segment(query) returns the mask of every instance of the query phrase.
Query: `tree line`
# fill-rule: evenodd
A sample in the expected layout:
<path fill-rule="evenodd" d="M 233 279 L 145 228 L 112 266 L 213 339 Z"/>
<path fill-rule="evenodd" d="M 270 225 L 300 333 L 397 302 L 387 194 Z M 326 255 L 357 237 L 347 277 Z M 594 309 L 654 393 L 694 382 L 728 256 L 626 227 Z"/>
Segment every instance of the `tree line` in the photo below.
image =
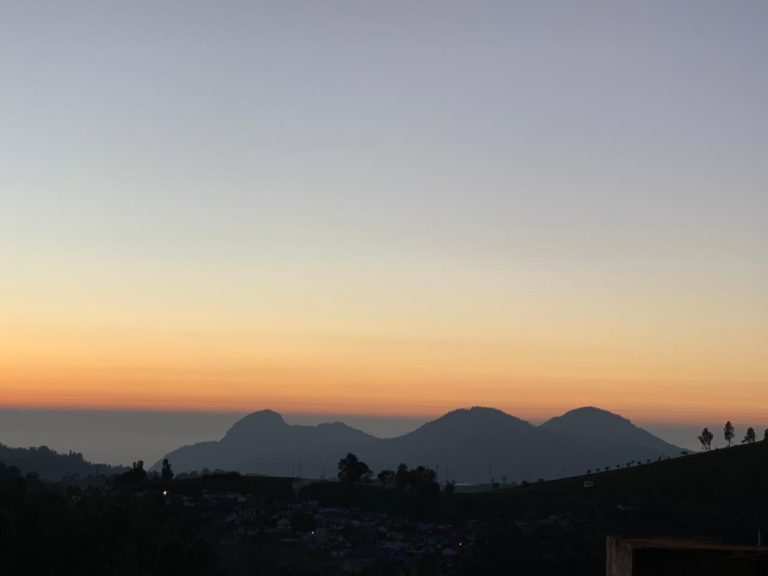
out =
<path fill-rule="evenodd" d="M 376 478 L 382 487 L 391 488 L 417 493 L 439 493 L 439 485 L 436 472 L 429 468 L 420 465 L 415 468 L 409 468 L 405 463 L 401 463 L 396 470 L 387 469 L 380 471 Z M 368 483 L 372 481 L 373 472 L 368 465 L 351 452 L 345 457 L 339 460 L 337 476 L 340 482 L 349 485 Z M 453 482 L 448 482 L 445 488 L 446 492 L 453 492 L 455 486 Z"/>
<path fill-rule="evenodd" d="M 714 438 L 714 435 L 706 426 L 698 437 L 698 439 L 702 446 L 703 450 L 707 451 L 711 450 L 711 445 Z M 727 421 L 723 429 L 723 436 L 728 446 L 731 447 L 736 434 L 735 429 L 731 422 Z M 756 433 L 753 427 L 748 427 L 744 437 L 741 442 L 743 444 L 751 444 L 756 442 Z M 768 441 L 768 429 L 765 429 L 763 436 L 763 441 Z"/>

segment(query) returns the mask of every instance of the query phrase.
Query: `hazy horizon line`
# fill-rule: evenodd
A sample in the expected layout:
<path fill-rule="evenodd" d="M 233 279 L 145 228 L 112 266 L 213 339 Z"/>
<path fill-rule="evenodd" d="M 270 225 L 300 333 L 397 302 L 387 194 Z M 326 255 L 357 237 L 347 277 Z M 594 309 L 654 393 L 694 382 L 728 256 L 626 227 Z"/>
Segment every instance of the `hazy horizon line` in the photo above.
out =
<path fill-rule="evenodd" d="M 63 454 L 71 450 L 82 454 L 88 461 L 109 464 L 125 465 L 134 461 L 154 462 L 172 450 L 184 445 L 213 440 L 220 440 L 239 419 L 254 411 L 212 412 L 153 411 L 143 410 L 55 410 L 35 408 L 16 408 L 0 407 L 0 438 L 5 445 L 15 447 L 47 446 Z M 705 425 L 715 433 L 718 440 L 721 435 L 717 433 L 726 420 L 731 420 L 739 434 L 748 426 L 756 427 L 761 438 L 765 419 L 722 414 L 702 416 L 695 421 L 670 420 L 655 422 L 633 417 L 632 423 L 669 443 L 687 450 L 698 450 L 697 436 Z M 294 425 L 315 425 L 335 421 L 339 421 L 378 438 L 393 438 L 412 432 L 429 421 L 434 420 L 435 416 L 413 417 L 398 415 L 356 415 L 283 412 L 286 423 Z M 539 425 L 548 418 L 527 420 L 534 425 Z M 627 413 L 617 413 L 627 418 Z"/>
<path fill-rule="evenodd" d="M 240 417 L 266 410 L 270 410 L 284 417 L 301 418 L 327 418 L 327 422 L 339 421 L 340 418 L 361 419 L 376 421 L 428 421 L 439 418 L 453 411 L 474 408 L 492 408 L 537 425 L 549 419 L 583 408 L 595 408 L 621 416 L 633 421 L 659 425 L 678 425 L 687 427 L 712 418 L 738 419 L 751 421 L 765 420 L 768 427 L 768 418 L 758 413 L 728 413 L 718 410 L 703 410 L 681 407 L 670 408 L 640 409 L 624 407 L 607 407 L 594 403 L 586 403 L 567 408 L 559 408 L 548 410 L 538 410 L 523 406 L 518 410 L 486 404 L 476 403 L 421 412 L 402 413 L 386 412 L 370 412 L 335 410 L 321 410 L 313 411 L 288 409 L 271 406 L 265 406 L 242 409 L 225 409 L 221 408 L 201 409 L 131 406 L 124 407 L 64 406 L 49 406 L 0 405 L 0 412 L 139 414 L 199 416 L 227 416 Z M 675 414 L 688 416 L 683 418 L 670 416 Z M 663 414 L 670 415 L 665 418 L 659 418 Z"/>

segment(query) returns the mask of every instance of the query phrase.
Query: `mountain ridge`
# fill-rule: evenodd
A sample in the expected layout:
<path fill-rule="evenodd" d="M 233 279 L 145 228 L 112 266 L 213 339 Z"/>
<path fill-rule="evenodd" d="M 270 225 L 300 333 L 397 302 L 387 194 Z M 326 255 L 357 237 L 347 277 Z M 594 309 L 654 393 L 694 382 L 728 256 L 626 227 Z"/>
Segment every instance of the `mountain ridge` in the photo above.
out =
<path fill-rule="evenodd" d="M 32 473 L 37 474 L 41 479 L 49 481 L 58 481 L 68 477 L 84 477 L 103 475 L 109 475 L 123 472 L 126 468 L 118 466 L 89 462 L 79 452 L 60 453 L 45 446 L 29 447 L 11 447 L 0 443 L 0 463 L 8 467 L 18 468 L 23 474 Z"/>
<path fill-rule="evenodd" d="M 310 477 L 323 477 L 334 472 L 338 459 L 352 451 L 376 470 L 395 468 L 401 462 L 444 469 L 439 478 L 466 482 L 481 483 L 504 477 L 513 480 L 555 478 L 582 473 L 587 469 L 680 454 L 681 449 L 654 436 L 620 415 L 592 406 L 576 408 L 537 426 L 496 408 L 474 406 L 450 411 L 408 433 L 391 438 L 379 438 L 340 422 L 323 423 L 313 426 L 288 424 L 280 414 L 272 410 L 261 410 L 247 415 L 236 422 L 221 439 L 181 447 L 166 455 L 178 473 L 208 468 L 237 471 L 243 473 L 284 476 L 294 475 L 300 467 Z"/>

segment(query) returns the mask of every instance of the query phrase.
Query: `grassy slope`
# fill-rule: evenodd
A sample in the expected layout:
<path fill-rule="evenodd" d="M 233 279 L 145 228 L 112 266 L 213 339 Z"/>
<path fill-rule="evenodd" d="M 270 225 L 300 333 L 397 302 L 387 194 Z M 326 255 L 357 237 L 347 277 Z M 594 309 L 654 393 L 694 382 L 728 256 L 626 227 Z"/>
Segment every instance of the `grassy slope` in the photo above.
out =
<path fill-rule="evenodd" d="M 759 527 L 768 535 L 768 443 L 762 442 L 752 445 L 740 446 L 612 471 L 536 484 L 485 494 L 481 500 L 486 514 L 502 514 L 509 517 L 532 518 L 550 514 L 574 515 L 607 532 L 710 536 L 733 541 L 753 542 Z M 594 481 L 594 488 L 584 488 L 584 480 Z"/>

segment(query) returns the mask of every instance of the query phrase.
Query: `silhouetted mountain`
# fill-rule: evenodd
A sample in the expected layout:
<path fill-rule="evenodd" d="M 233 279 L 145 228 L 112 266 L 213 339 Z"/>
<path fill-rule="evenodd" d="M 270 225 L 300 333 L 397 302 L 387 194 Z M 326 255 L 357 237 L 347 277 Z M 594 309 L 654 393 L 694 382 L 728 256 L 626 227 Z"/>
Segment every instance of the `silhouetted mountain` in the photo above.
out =
<path fill-rule="evenodd" d="M 539 428 L 563 438 L 568 438 L 569 444 L 578 448 L 582 462 L 591 464 L 570 470 L 576 473 L 583 472 L 584 468 L 600 468 L 624 466 L 631 462 L 644 462 L 666 456 L 677 456 L 683 450 L 667 442 L 634 425 L 631 421 L 619 415 L 594 407 L 583 407 L 568 412 L 560 417 L 556 417 L 542 424 Z"/>
<path fill-rule="evenodd" d="M 679 454 L 680 449 L 654 436 L 648 432 L 636 426 L 629 420 L 619 415 L 594 407 L 582 407 L 568 412 L 561 416 L 553 418 L 542 424 L 539 428 L 555 432 L 566 434 L 584 441 L 601 445 L 606 449 L 611 446 L 619 448 L 632 447 L 636 449 L 646 449 L 650 458 L 659 454 Z"/>
<path fill-rule="evenodd" d="M 13 448 L 0 444 L 0 462 L 8 467 L 17 467 L 23 474 L 36 473 L 42 480 L 57 481 L 67 477 L 77 476 L 82 477 L 100 475 L 113 474 L 123 471 L 123 468 L 87 462 L 80 453 L 71 452 L 67 454 L 60 454 L 44 446 L 29 448 Z"/>
<path fill-rule="evenodd" d="M 376 468 L 395 468 L 400 461 L 412 465 L 419 464 L 439 469 L 440 477 L 453 479 L 463 482 L 489 482 L 491 478 L 501 479 L 505 475 L 510 480 L 518 480 L 530 473 L 555 475 L 548 463 L 550 440 L 548 434 L 540 434 L 532 424 L 495 409 L 478 407 L 453 411 L 403 436 L 381 441 L 371 453 L 364 453 L 359 456 Z"/>
<path fill-rule="evenodd" d="M 349 451 L 354 451 L 365 445 L 379 440 L 375 437 L 338 422 L 310 426 L 288 425 L 279 414 L 270 410 L 264 410 L 249 415 L 237 422 L 220 441 L 205 442 L 183 447 L 171 452 L 167 457 L 177 472 L 207 469 L 216 469 L 281 476 L 303 475 L 317 477 L 327 474 L 335 477 L 337 460 Z M 159 470 L 159 463 L 154 467 Z"/>
<path fill-rule="evenodd" d="M 354 452 L 375 470 L 394 469 L 402 462 L 412 466 L 423 465 L 437 469 L 441 480 L 449 479 L 461 482 L 484 483 L 506 479 L 510 482 L 543 478 L 555 478 L 582 473 L 587 470 L 680 454 L 680 449 L 635 426 L 625 418 L 597 408 L 579 408 L 536 427 L 525 421 L 493 408 L 474 407 L 450 412 L 410 433 L 392 439 L 380 439 L 341 423 L 306 426 L 289 425 L 275 411 L 267 410 L 254 413 L 237 422 L 220 441 L 205 442 L 180 448 L 167 455 L 176 472 L 217 469 L 278 476 L 335 477 L 338 460 L 348 452 Z"/>

